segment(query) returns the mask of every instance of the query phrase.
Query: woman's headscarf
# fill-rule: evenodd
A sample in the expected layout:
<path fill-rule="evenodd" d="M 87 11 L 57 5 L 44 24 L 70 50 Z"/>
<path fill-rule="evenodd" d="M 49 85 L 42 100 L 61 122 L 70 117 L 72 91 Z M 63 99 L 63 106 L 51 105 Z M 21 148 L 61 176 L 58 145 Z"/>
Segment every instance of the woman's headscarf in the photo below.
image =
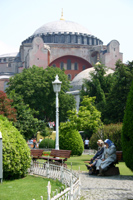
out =
<path fill-rule="evenodd" d="M 107 139 L 103 142 L 106 143 L 107 143 L 109 147 L 115 144 L 111 141 L 112 140 Z"/>

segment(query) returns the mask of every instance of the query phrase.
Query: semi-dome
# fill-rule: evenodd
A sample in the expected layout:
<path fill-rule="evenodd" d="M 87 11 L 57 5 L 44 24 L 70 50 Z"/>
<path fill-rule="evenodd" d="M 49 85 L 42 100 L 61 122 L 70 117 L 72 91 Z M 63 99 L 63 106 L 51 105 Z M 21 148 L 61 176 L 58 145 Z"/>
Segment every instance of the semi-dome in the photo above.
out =
<path fill-rule="evenodd" d="M 95 69 L 96 68 L 92 67 L 90 68 L 89 68 L 81 72 L 72 80 L 71 85 L 72 86 L 71 90 L 81 90 L 82 86 L 83 83 L 85 79 L 90 80 L 91 80 L 91 75 L 89 74 L 95 71 Z M 106 74 L 106 75 L 114 73 L 114 70 L 110 69 L 107 69 Z"/>
<path fill-rule="evenodd" d="M 68 33 L 70 32 L 73 33 L 79 33 L 84 34 L 91 35 L 91 32 L 87 29 L 81 25 L 80 25 L 77 23 L 70 21 L 63 20 L 59 20 L 59 21 L 50 22 L 45 24 L 36 30 L 33 35 L 41 34 L 54 33 L 66 33 L 64 32 Z"/>

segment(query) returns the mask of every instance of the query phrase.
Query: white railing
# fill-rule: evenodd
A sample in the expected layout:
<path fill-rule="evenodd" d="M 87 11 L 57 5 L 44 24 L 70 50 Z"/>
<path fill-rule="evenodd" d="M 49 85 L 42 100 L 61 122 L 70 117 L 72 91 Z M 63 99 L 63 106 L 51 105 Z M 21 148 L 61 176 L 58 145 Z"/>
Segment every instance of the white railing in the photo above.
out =
<path fill-rule="evenodd" d="M 60 191 L 56 190 L 57 191 L 53 192 L 53 196 L 51 199 L 51 185 L 49 180 L 47 188 L 47 193 L 48 195 L 47 200 L 76 200 L 80 199 L 81 194 L 80 193 L 80 189 L 81 187 L 79 175 L 78 173 L 72 170 L 68 170 L 68 169 L 62 166 L 51 164 L 49 162 L 47 163 L 43 163 L 34 161 L 35 162 L 32 162 L 30 170 L 29 168 L 29 172 L 31 175 L 33 174 L 46 177 L 48 178 L 57 179 L 63 184 L 64 184 L 66 188 L 64 190 L 64 187 L 60 188 Z M 43 198 L 41 195 L 41 200 L 43 200 Z"/>

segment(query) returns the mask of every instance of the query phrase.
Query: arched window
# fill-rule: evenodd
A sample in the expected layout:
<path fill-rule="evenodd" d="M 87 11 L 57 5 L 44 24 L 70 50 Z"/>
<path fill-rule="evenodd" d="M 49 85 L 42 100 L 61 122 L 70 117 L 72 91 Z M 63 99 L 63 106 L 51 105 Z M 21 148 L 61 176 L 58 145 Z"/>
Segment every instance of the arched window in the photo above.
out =
<path fill-rule="evenodd" d="M 74 63 L 74 70 L 78 70 L 78 63 Z"/>
<path fill-rule="evenodd" d="M 56 65 L 54 64 L 51 66 L 56 67 Z"/>
<path fill-rule="evenodd" d="M 61 43 L 64 43 L 65 41 L 64 35 L 61 35 L 60 40 L 61 38 Z"/>
<path fill-rule="evenodd" d="M 58 43 L 58 37 L 59 36 L 55 35 L 55 43 Z"/>
<path fill-rule="evenodd" d="M 64 67 L 64 63 L 62 61 L 60 64 L 60 68 L 62 71 Z"/>
<path fill-rule="evenodd" d="M 85 70 L 85 66 L 82 66 L 82 70 Z"/>
<path fill-rule="evenodd" d="M 67 70 L 71 70 L 71 60 L 69 58 L 67 61 Z"/>
<path fill-rule="evenodd" d="M 11 67 L 11 63 L 8 63 L 8 67 Z"/>
<path fill-rule="evenodd" d="M 71 80 L 71 74 L 66 75 L 68 76 L 68 80 Z"/>

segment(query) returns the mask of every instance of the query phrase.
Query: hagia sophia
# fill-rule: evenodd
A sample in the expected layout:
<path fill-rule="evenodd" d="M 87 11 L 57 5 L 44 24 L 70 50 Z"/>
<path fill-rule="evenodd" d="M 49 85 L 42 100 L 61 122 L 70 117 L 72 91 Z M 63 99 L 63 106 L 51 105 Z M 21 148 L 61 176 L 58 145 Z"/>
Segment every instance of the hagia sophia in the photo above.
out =
<path fill-rule="evenodd" d="M 118 59 L 123 60 L 123 54 L 119 50 L 120 45 L 118 41 L 113 39 L 107 45 L 103 45 L 103 41 L 92 34 L 88 29 L 77 23 L 70 21 L 65 20 L 62 12 L 60 20 L 44 24 L 44 25 L 39 28 L 30 36 L 21 43 L 19 50 L 19 52 L 15 53 L 0 55 L 0 90 L 4 91 L 7 86 L 7 83 L 10 77 L 18 73 L 21 73 L 24 68 L 29 68 L 35 65 L 39 67 L 43 67 L 44 69 L 48 66 L 53 66 L 62 69 L 64 68 L 69 80 L 74 88 L 73 91 L 79 90 L 81 85 L 83 78 L 88 76 L 89 72 L 93 70 L 93 66 L 98 62 L 100 62 L 109 68 L 109 74 L 115 69 L 115 64 Z"/>

